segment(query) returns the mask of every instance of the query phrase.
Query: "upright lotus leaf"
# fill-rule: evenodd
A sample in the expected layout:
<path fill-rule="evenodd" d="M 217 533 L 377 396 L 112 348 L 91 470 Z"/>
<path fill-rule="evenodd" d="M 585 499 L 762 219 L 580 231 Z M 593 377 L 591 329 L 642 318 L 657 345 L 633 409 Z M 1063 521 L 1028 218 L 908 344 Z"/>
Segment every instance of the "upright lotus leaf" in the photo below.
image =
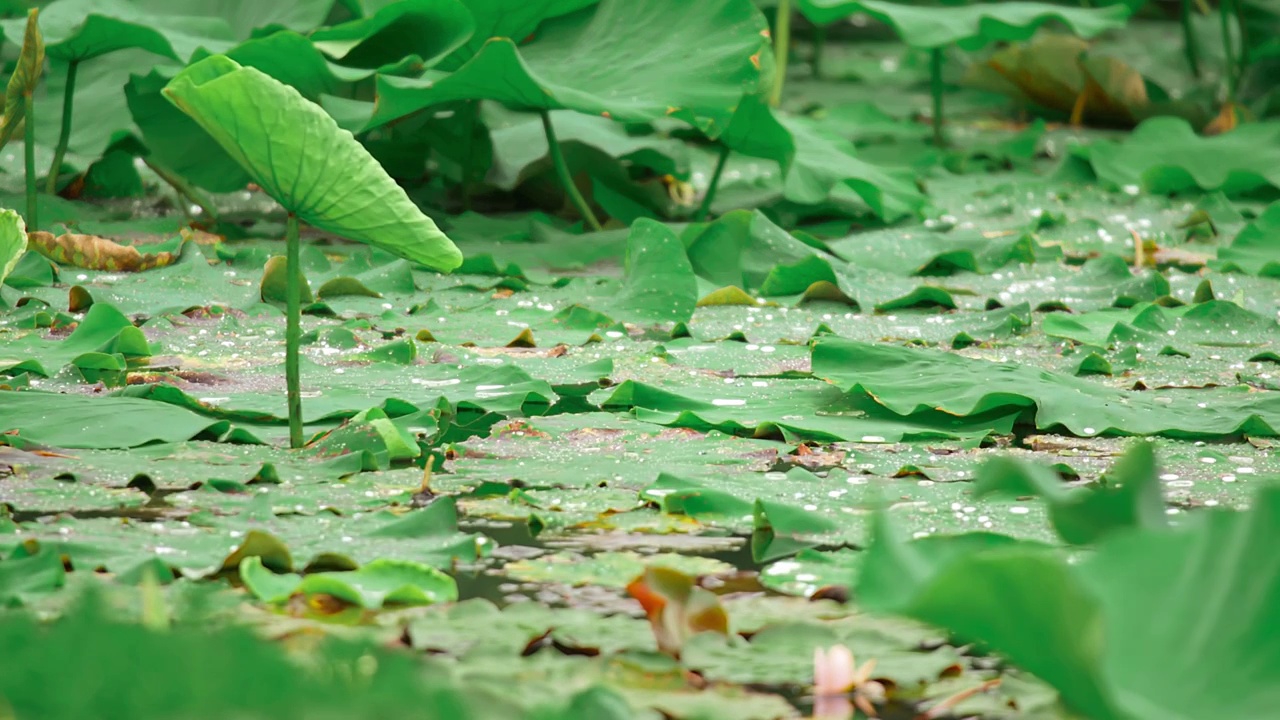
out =
<path fill-rule="evenodd" d="M 1109 185 L 1121 187 L 1133 186 L 1152 193 L 1169 194 L 1191 190 L 1220 191 L 1228 195 L 1238 195 L 1259 189 L 1280 189 L 1280 122 L 1264 122 L 1245 124 L 1227 133 L 1212 137 L 1201 137 L 1184 119 L 1169 117 L 1157 117 L 1145 121 L 1122 141 L 1100 141 L 1076 151 L 1088 158 L 1099 180 Z"/>
<path fill-rule="evenodd" d="M 360 143 L 320 108 L 293 88 L 252 67 L 244 67 L 226 56 L 215 55 L 193 64 L 177 75 L 162 92 L 179 108 L 189 115 L 235 159 L 258 185 L 287 210 L 286 240 L 288 271 L 286 275 L 286 371 L 291 447 L 303 445 L 299 355 L 301 289 L 299 220 L 335 234 L 372 245 L 444 273 L 461 265 L 462 255 L 450 240 L 410 199 Z"/>
<path fill-rule="evenodd" d="M 447 57 L 440 65 L 441 69 L 454 70 L 475 56 L 490 38 L 510 38 L 518 43 L 529 37 L 543 21 L 565 15 L 597 3 L 599 0 L 467 0 L 466 5 L 473 18 L 475 26 L 473 34 L 466 42 Z"/>
<path fill-rule="evenodd" d="M 63 102 L 59 137 L 45 190 L 51 194 L 57 190 L 58 174 L 70 142 L 73 123 L 73 109 L 78 69 L 83 62 L 121 50 L 135 48 L 178 61 L 186 61 L 199 47 L 214 52 L 231 45 L 232 33 L 227 21 L 213 17 L 191 17 L 164 11 L 154 12 L 131 0 L 61 0 L 50 5 L 41 15 L 42 29 L 46 37 L 48 57 L 65 64 L 66 72 L 63 88 Z"/>
<path fill-rule="evenodd" d="M 403 0 L 380 7 L 373 15 L 315 31 L 309 36 L 318 49 L 345 65 L 354 67 L 375 68 L 398 62 L 407 56 L 416 56 L 428 67 L 458 48 L 474 34 L 475 22 L 466 4 L 458 0 Z"/>
<path fill-rule="evenodd" d="M 145 158 L 152 167 L 159 165 L 197 187 L 214 192 L 230 192 L 243 188 L 251 179 L 237 162 L 191 118 L 166 99 L 162 91 L 177 72 L 167 68 L 155 68 L 145 75 L 132 75 L 123 90 L 132 121 L 140 130 L 149 153 Z M 280 31 L 265 37 L 248 40 L 227 51 L 226 55 L 241 65 L 254 67 L 297 90 L 309 100 L 316 101 L 324 94 L 335 91 L 338 83 L 324 55 L 306 38 L 294 32 Z"/>
<path fill-rule="evenodd" d="M 356 140 L 317 105 L 306 100 L 299 92 L 256 69 L 242 66 L 225 56 L 211 56 L 186 68 L 170 82 L 163 92 L 174 104 L 190 116 L 232 156 L 261 188 L 300 220 L 320 229 L 383 249 L 436 270 L 449 271 L 461 265 L 461 253 Z"/>
<path fill-rule="evenodd" d="M 73 62 L 85 61 L 123 49 L 136 48 L 178 61 L 186 61 L 200 46 L 212 51 L 221 50 L 220 44 L 229 45 L 233 40 L 231 28 L 224 19 L 210 17 L 192 17 L 176 13 L 156 12 L 132 0 L 60 0 L 50 4 L 41 14 L 41 23 L 50 57 Z"/>
<path fill-rule="evenodd" d="M 1091 544 L 1117 530 L 1136 528 L 1160 529 L 1167 526 L 1165 508 L 1151 443 L 1139 442 L 1115 464 L 1105 478 L 1106 484 L 1096 488 L 1068 488 L 1051 468 L 1006 458 L 994 458 L 978 471 L 974 494 L 978 498 L 994 494 L 1014 497 L 1039 496 L 1049 505 L 1050 518 L 1059 536 L 1071 544 Z"/>
<path fill-rule="evenodd" d="M 1056 20 L 1066 26 L 1073 34 L 1087 38 L 1124 26 L 1134 8 L 1123 3 L 1094 8 L 1066 6 L 1036 2 L 998 2 L 955 5 L 945 7 L 867 0 L 798 0 L 800 11 L 817 24 L 828 24 L 860 11 L 892 27 L 906 44 L 916 48 L 931 49 L 957 44 L 963 49 L 974 50 L 994 42 L 1016 42 L 1028 39 L 1045 23 Z"/>
<path fill-rule="evenodd" d="M 769 52 L 765 20 L 750 0 L 649 0 L 602 0 L 597 6 L 543 23 L 533 41 L 517 47 L 518 38 L 493 37 L 475 56 L 451 74 L 429 73 L 422 79 L 379 77 L 377 106 L 368 127 L 377 127 L 425 108 L 462 100 L 495 100 L 515 109 L 538 111 L 570 109 L 629 122 L 647 122 L 670 116 L 689 122 L 713 137 L 724 131 L 743 95 L 754 91 L 760 83 L 761 53 Z"/>
<path fill-rule="evenodd" d="M 24 31 L 22 47 L 15 69 L 9 80 L 6 88 L 4 114 L 3 122 L 0 126 L 0 148 L 7 144 L 25 117 L 24 96 L 29 96 L 34 90 L 39 81 L 43 68 L 45 58 L 43 40 L 38 24 L 38 11 L 34 9 L 29 12 Z"/>
<path fill-rule="evenodd" d="M 24 221 L 19 213 L 10 209 L 0 209 L 0 286 L 12 271 L 27 248 L 28 240 Z"/>
<path fill-rule="evenodd" d="M 980 542 L 975 534 L 904 541 L 882 525 L 867 553 L 857 587 L 860 604 L 868 610 L 900 614 L 942 627 L 965 639 L 979 641 L 1056 688 L 1067 707 L 1085 717 L 1109 720 L 1157 720 L 1211 717 L 1269 717 L 1280 700 L 1280 631 L 1273 620 L 1280 612 L 1280 564 L 1273 549 L 1280 540 L 1280 490 L 1263 489 L 1247 512 L 1208 510 L 1172 529 L 1134 531 L 1105 538 L 1093 553 L 1073 563 L 1054 549 L 1020 541 Z"/>

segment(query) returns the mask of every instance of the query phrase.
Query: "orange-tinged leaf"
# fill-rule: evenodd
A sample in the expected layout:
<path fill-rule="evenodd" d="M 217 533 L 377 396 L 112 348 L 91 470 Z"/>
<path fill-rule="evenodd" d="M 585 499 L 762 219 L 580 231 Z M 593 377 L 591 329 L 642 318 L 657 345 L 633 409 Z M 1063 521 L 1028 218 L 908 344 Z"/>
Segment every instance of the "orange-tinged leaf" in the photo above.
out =
<path fill-rule="evenodd" d="M 135 272 L 166 266 L 176 262 L 181 253 L 165 251 L 146 253 L 131 245 L 122 245 L 110 239 L 93 235 L 68 233 L 58 236 L 42 231 L 28 232 L 28 239 L 32 247 L 47 257 L 61 264 L 95 270 Z"/>

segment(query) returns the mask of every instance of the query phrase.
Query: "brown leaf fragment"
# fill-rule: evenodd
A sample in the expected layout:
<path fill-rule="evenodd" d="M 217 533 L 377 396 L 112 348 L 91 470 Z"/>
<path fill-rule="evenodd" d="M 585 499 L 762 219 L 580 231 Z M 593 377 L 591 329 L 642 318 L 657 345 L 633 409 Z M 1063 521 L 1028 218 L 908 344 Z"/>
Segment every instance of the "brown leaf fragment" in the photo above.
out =
<path fill-rule="evenodd" d="M 133 245 L 122 245 L 110 239 L 94 235 L 69 233 L 57 236 L 45 231 L 33 231 L 28 234 L 28 239 L 32 247 L 45 256 L 61 264 L 92 270 L 109 271 L 137 272 L 170 265 L 179 259 L 180 253 L 170 252 L 143 253 Z"/>

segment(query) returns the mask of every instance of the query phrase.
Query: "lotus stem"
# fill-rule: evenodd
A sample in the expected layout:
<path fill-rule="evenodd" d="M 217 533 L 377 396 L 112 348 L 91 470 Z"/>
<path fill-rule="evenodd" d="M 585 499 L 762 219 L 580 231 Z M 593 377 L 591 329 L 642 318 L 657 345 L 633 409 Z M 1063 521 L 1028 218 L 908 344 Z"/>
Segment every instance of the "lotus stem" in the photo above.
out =
<path fill-rule="evenodd" d="M 943 148 L 946 144 L 943 131 L 943 83 L 942 79 L 943 49 L 939 47 L 930 50 L 930 77 L 932 101 L 932 117 L 933 137 L 935 146 Z"/>
<path fill-rule="evenodd" d="M 468 101 L 466 105 L 466 135 L 461 173 L 461 190 L 463 210 L 469 212 L 472 208 L 472 188 L 471 183 L 474 172 L 475 154 L 475 141 L 474 137 L 479 117 L 479 101 Z"/>
<path fill-rule="evenodd" d="M 286 237 L 287 308 L 286 351 L 286 376 L 290 446 L 295 449 L 303 447 L 302 410 L 300 388 L 300 369 L 299 356 L 301 340 L 300 316 L 302 271 L 300 261 L 300 247 L 298 218 L 291 212 L 287 218 Z"/>
<path fill-rule="evenodd" d="M 65 83 L 60 135 L 46 182 L 46 193 L 52 195 L 56 194 L 60 169 L 68 147 L 72 126 L 72 113 L 76 78 L 79 60 L 71 60 L 68 65 Z"/>
<path fill-rule="evenodd" d="M 210 198 L 184 178 L 172 171 L 149 156 L 143 156 L 141 161 L 163 181 L 168 184 L 178 193 L 199 207 L 209 219 L 210 223 L 216 223 L 218 218 L 216 207 Z"/>
<path fill-rule="evenodd" d="M 1244 8 L 1242 0 L 1231 0 L 1232 9 L 1237 28 L 1240 45 L 1238 54 L 1236 58 L 1236 78 L 1237 88 L 1242 81 L 1248 68 L 1250 59 L 1248 25 L 1244 16 Z"/>
<path fill-rule="evenodd" d="M 724 171 L 732 149 L 726 144 L 721 144 L 719 156 L 707 191 L 695 216 L 695 220 L 702 221 L 707 218 L 711 210 Z"/>
<path fill-rule="evenodd" d="M 791 12 L 791 0 L 779 0 L 776 10 L 774 37 L 774 51 L 776 62 L 775 79 L 770 98 L 770 106 L 777 107 L 781 104 L 787 71 L 790 40 Z"/>
<path fill-rule="evenodd" d="M 35 165 L 35 124 L 33 112 L 34 104 L 33 95 L 28 91 L 23 95 L 24 109 L 24 148 L 27 216 L 26 221 L 28 230 L 38 230 L 39 226 L 37 210 L 37 181 Z"/>
<path fill-rule="evenodd" d="M 1227 83 L 1227 103 L 1234 103 L 1236 97 L 1238 77 L 1237 72 L 1238 62 L 1235 56 L 1230 26 L 1231 8 L 1232 0 L 1221 0 L 1219 7 L 1220 26 L 1222 35 L 1225 69 L 1225 75 Z"/>
<path fill-rule="evenodd" d="M 811 72 L 814 79 L 820 79 L 822 75 L 822 63 L 826 45 L 828 27 L 825 25 L 817 25 L 814 30 L 813 44 L 810 59 Z"/>
<path fill-rule="evenodd" d="M 1184 40 L 1184 53 L 1193 76 L 1198 79 L 1202 76 L 1199 60 L 1199 44 L 1192 25 L 1192 8 L 1193 0 L 1181 0 L 1180 17 Z"/>
<path fill-rule="evenodd" d="M 603 228 L 574 182 L 555 134 L 554 128 L 548 111 L 544 109 L 540 111 L 544 131 L 548 144 L 548 151 L 551 156 L 556 173 L 568 197 L 585 221 L 593 231 L 599 231 Z"/>

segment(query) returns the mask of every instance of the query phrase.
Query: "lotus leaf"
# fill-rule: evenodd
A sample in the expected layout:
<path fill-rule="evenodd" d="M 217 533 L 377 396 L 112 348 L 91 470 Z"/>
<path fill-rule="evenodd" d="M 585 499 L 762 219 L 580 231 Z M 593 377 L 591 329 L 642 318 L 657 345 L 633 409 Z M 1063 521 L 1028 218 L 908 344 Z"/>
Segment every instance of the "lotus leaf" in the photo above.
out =
<path fill-rule="evenodd" d="M 1028 39 L 1045 23 L 1057 19 L 1080 37 L 1092 37 L 1106 31 L 1123 27 L 1132 10 L 1122 3 L 1096 8 L 1080 8 L 1033 2 L 977 3 L 943 8 L 904 3 L 884 2 L 880 0 L 799 0 L 800 10 L 816 23 L 827 24 L 857 12 L 862 12 L 891 26 L 909 46 L 921 48 L 935 48 L 958 44 L 965 49 L 976 49 L 993 42 L 1014 42 Z"/>
<path fill-rule="evenodd" d="M 724 131 L 743 96 L 754 91 L 760 82 L 760 53 L 768 51 L 763 19 L 749 0 L 709 0 L 695 4 L 674 0 L 640 3 L 623 0 L 602 0 L 597 6 L 544 22 L 534 42 L 518 47 L 512 38 L 491 38 L 473 57 L 451 74 L 429 73 L 422 79 L 379 77 L 378 103 L 368 127 L 377 127 L 423 109 L 462 100 L 493 99 L 514 109 L 533 110 L 571 109 L 588 114 L 602 114 L 620 121 L 643 122 L 675 116 L 714 136 Z"/>
<path fill-rule="evenodd" d="M 173 79 L 165 89 L 166 96 L 204 128 L 264 189 L 307 224 L 376 246 L 436 269 L 447 271 L 460 265 L 461 255 L 429 217 L 425 216 L 347 131 L 339 129 L 330 117 L 291 88 L 252 67 L 245 67 L 224 56 L 213 56 L 192 65 Z M 271 114 L 260 113 L 261 108 L 271 108 Z"/>
<path fill-rule="evenodd" d="M 1280 123 L 1259 123 L 1245 125 L 1230 133 L 1214 137 L 1199 137 L 1185 120 L 1171 117 L 1156 117 L 1143 122 L 1123 142 L 1101 141 L 1084 151 L 1100 181 L 1118 187 L 1138 187 L 1153 193 L 1167 194 L 1196 189 L 1208 191 L 1218 190 L 1232 196 L 1263 188 L 1280 188 L 1280 173 L 1276 169 L 1280 160 L 1280 141 Z"/>

